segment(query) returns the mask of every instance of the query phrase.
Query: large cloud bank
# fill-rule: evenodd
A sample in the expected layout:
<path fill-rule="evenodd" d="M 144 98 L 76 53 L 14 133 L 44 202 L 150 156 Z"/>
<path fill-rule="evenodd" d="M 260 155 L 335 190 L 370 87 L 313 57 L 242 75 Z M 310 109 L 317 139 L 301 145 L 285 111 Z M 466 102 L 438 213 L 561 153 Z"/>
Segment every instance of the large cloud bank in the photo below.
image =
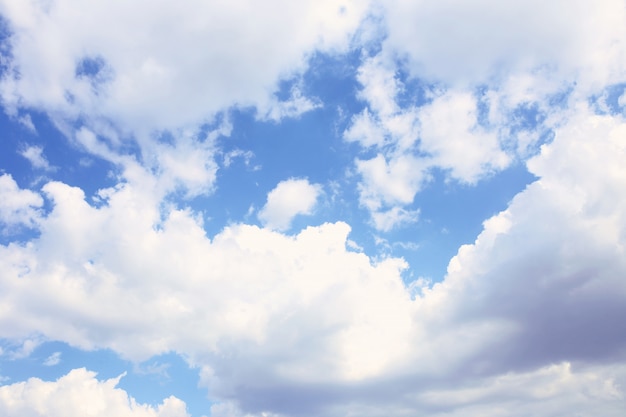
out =
<path fill-rule="evenodd" d="M 605 91 L 626 82 L 625 5 L 621 1 L 540 3 L 482 1 L 417 3 L 394 1 L 372 6 L 358 2 L 264 3 L 230 2 L 219 7 L 191 1 L 188 9 L 165 1 L 135 9 L 122 2 L 2 2 L 0 9 L 12 31 L 10 65 L 0 85 L 4 108 L 15 114 L 33 108 L 46 113 L 88 150 L 121 166 L 118 184 L 93 196 L 59 181 L 49 181 L 39 190 L 21 189 L 9 174 L 0 175 L 0 217 L 5 233 L 24 228 L 39 232 L 35 238 L 0 246 L 0 336 L 22 341 L 36 334 L 86 349 L 108 348 L 137 362 L 168 351 L 179 352 L 199 371 L 214 403 L 212 416 L 343 416 L 347 415 L 500 416 L 621 416 L 626 405 L 626 140 L 625 95 L 609 104 Z M 517 195 L 505 210 L 487 220 L 475 243 L 460 247 L 441 283 L 403 282 L 407 264 L 398 258 L 379 258 L 349 249 L 350 225 L 344 222 L 326 223 L 286 235 L 292 217 L 311 212 L 321 191 L 317 184 L 292 178 L 276 185 L 259 216 L 266 228 L 234 222 L 213 237 L 206 234 L 200 216 L 190 208 L 165 205 L 165 195 L 180 183 L 191 195 L 211 190 L 216 180 L 215 144 L 188 132 L 232 106 L 255 106 L 262 118 L 274 104 L 277 82 L 306 71 L 307 57 L 316 52 L 340 53 L 386 33 L 379 50 L 365 54 L 356 75 L 365 109 L 354 115 L 342 138 L 364 150 L 354 161 L 360 204 L 370 212 L 374 229 L 385 231 L 419 218 L 411 204 L 435 170 L 442 170 L 450 181 L 472 184 L 521 160 L 538 179 Z M 76 370 L 55 382 L 30 381 L 0 387 L 0 408 L 8 415 L 61 415 L 59 398 L 68 397 L 63 415 L 79 415 L 87 403 L 103 405 L 92 415 L 184 416 L 184 405 L 172 397 L 157 409 L 136 405 L 111 381 L 100 382 L 88 371 Z M 434 82 L 424 89 L 424 104 L 405 104 L 401 93 L 416 77 Z M 158 165 L 123 154 L 120 142 L 133 134 Z M 519 108 L 533 106 L 544 118 L 540 127 L 515 126 Z M 167 129 L 176 133 L 172 143 L 156 142 L 151 134 Z M 539 140 L 548 129 L 554 136 L 548 144 Z M 565 97 L 559 106 L 550 105 L 557 94 Z"/>

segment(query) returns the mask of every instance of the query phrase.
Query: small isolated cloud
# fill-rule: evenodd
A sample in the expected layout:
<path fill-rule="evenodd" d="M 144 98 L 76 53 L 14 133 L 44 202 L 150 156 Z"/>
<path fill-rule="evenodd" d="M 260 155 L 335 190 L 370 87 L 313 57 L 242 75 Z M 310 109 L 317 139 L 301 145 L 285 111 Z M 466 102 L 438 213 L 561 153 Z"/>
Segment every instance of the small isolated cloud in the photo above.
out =
<path fill-rule="evenodd" d="M 307 179 L 289 179 L 279 183 L 267 196 L 267 203 L 259 212 L 258 217 L 264 226 L 276 230 L 283 231 L 289 228 L 294 217 L 302 214 L 306 215 L 311 214 L 316 204 L 318 198 L 322 190 L 320 184 L 310 184 Z"/>
<path fill-rule="evenodd" d="M 478 124 L 478 106 L 476 98 L 468 92 L 447 92 L 436 99 L 430 104 L 421 109 L 419 116 L 420 124 L 421 149 L 431 155 L 435 165 L 449 171 L 449 175 L 460 182 L 469 183 L 475 183 L 483 177 L 489 174 L 506 168 L 510 162 L 510 157 L 501 149 L 497 134 L 489 131 Z"/>
<path fill-rule="evenodd" d="M 20 155 L 27 159 L 31 164 L 34 168 L 43 170 L 50 171 L 54 169 L 49 163 L 43 153 L 43 148 L 38 146 L 29 146 L 20 152 Z"/>
<path fill-rule="evenodd" d="M 53 352 L 48 358 L 47 357 L 43 363 L 46 366 L 54 366 L 59 364 L 61 360 L 61 352 Z"/>

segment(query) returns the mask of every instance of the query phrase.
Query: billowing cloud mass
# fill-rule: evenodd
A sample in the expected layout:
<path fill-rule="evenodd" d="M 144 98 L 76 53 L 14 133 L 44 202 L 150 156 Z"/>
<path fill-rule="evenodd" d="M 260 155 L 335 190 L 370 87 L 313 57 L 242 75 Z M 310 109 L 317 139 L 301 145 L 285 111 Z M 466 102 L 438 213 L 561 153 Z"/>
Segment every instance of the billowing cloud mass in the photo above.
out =
<path fill-rule="evenodd" d="M 19 162 L 0 160 L 0 342 L 23 347 L 22 358 L 49 342 L 61 342 L 84 352 L 106 349 L 135 364 L 169 353 L 183 357 L 212 403 L 195 417 L 400 416 L 621 416 L 626 408 L 626 247 L 626 4 L 617 0 L 544 3 L 475 1 L 407 2 L 186 2 L 93 2 L 0 1 L 4 27 L 0 89 L 7 133 L 0 142 Z M 159 397 L 160 404 L 138 404 L 131 386 L 119 389 L 120 378 L 99 381 L 87 362 L 56 379 L 7 375 L 0 386 L 0 414 L 10 416 L 188 416 L 187 398 Z M 416 261 L 393 247 L 413 247 L 418 254 L 429 240 L 432 247 L 456 245 L 439 277 L 422 274 L 437 257 L 424 255 Z M 48 371 L 71 361 L 71 353 L 56 347 L 39 360 Z M 453 240 L 463 226 L 472 233 L 471 240 Z M 0 363 L 20 358 L 0 352 Z M 369 242 L 389 242 L 384 251 Z M 510 180 L 522 170 L 525 180 Z"/>

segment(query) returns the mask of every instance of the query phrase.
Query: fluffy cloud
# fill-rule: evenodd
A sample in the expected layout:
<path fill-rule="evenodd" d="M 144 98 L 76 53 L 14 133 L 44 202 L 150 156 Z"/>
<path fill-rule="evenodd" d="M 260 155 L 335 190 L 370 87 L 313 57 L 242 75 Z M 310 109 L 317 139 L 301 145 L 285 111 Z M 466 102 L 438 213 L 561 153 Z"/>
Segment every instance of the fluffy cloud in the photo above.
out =
<path fill-rule="evenodd" d="M 2 2 L 0 12 L 7 19 L 10 32 L 11 68 L 3 78 L 1 88 L 4 104 L 10 108 L 31 107 L 57 115 L 86 120 L 104 118 L 124 133 L 178 128 L 208 121 L 217 112 L 234 105 L 266 108 L 274 117 L 308 108 L 297 94 L 291 110 L 270 111 L 271 94 L 282 77 L 288 77 L 305 68 L 307 56 L 317 49 L 327 52 L 346 48 L 366 9 L 367 1 L 319 1 L 294 4 L 283 0 L 261 5 L 247 0 L 225 3 L 187 2 L 184 8 L 172 1 L 126 3 L 103 1 L 93 2 L 88 6 L 75 0 L 57 0 L 43 3 L 36 1 Z"/>
<path fill-rule="evenodd" d="M 223 3 L 187 2 L 184 7 L 170 0 L 142 1 L 133 3 L 97 1 L 88 5 L 76 0 L 32 1 L 1 1 L 0 7 L 9 35 L 4 41 L 8 53 L 4 62 L 7 68 L 0 81 L 0 95 L 5 111 L 16 116 L 23 110 L 35 110 L 47 114 L 72 142 L 77 142 L 86 151 L 116 164 L 126 165 L 129 159 L 123 156 L 136 147 L 140 154 L 137 158 L 149 171 L 158 172 L 167 191 L 181 190 L 189 197 L 213 191 L 216 171 L 214 138 L 205 137 L 206 126 L 219 125 L 219 118 L 231 108 L 253 108 L 260 119 L 277 121 L 285 117 L 293 117 L 320 106 L 317 101 L 306 97 L 296 85 L 287 99 L 279 100 L 276 95 L 281 81 L 297 79 L 307 68 L 308 58 L 316 52 L 331 53 L 346 50 L 368 7 L 368 2 L 359 0 L 292 2 L 280 0 L 262 4 L 246 0 Z M 230 129 L 219 127 L 211 133 L 228 136 Z M 29 160 L 41 165 L 42 161 L 31 149 Z"/>
<path fill-rule="evenodd" d="M 191 211 L 175 210 L 163 213 L 147 193 L 128 184 L 101 192 L 100 207 L 89 205 L 81 191 L 56 181 L 43 188 L 54 203 L 53 211 L 40 221 L 41 236 L 25 245 L 0 246 L 0 271 L 3 336 L 18 339 L 36 333 L 86 348 L 108 347 L 135 361 L 172 350 L 181 353 L 202 370 L 202 380 L 218 403 L 216 413 L 345 415 L 348 409 L 367 415 L 432 415 L 502 409 L 493 415 L 517 415 L 507 409 L 522 401 L 521 410 L 563 414 L 575 409 L 562 399 L 579 392 L 574 406 L 581 415 L 592 415 L 599 403 L 610 416 L 623 408 L 622 371 L 613 366 L 626 345 L 624 323 L 626 291 L 621 278 L 626 272 L 626 228 L 624 188 L 624 121 L 618 117 L 592 115 L 585 107 L 572 112 L 553 140 L 528 165 L 540 179 L 517 196 L 506 210 L 489 220 L 474 244 L 462 247 L 450 264 L 446 280 L 414 292 L 403 283 L 404 261 L 392 258 L 376 262 L 364 254 L 348 250 L 348 225 L 339 223 L 310 227 L 293 236 L 248 225 L 231 225 L 210 240 Z"/>
<path fill-rule="evenodd" d="M 211 14 L 198 2 L 188 9 L 164 2 L 152 3 L 145 15 L 131 12 L 122 4 L 55 2 L 1 3 L 12 29 L 13 69 L 21 69 L 21 77 L 6 75 L 1 86 L 5 105 L 37 107 L 69 122 L 68 136 L 92 153 L 123 166 L 123 181 L 92 196 L 61 182 L 48 182 L 39 193 L 19 188 L 9 175 L 0 176 L 0 214 L 4 224 L 33 226 L 41 234 L 27 242 L 0 245 L 0 336 L 21 341 L 25 355 L 42 339 L 61 340 L 85 349 L 108 348 L 136 362 L 164 352 L 176 351 L 198 368 L 215 404 L 214 416 L 359 415 L 494 415 L 622 415 L 624 407 L 626 286 L 625 125 L 623 115 L 596 115 L 585 105 L 592 87 L 623 79 L 620 59 L 623 3 L 604 1 L 598 7 L 512 3 L 511 9 L 489 2 L 387 3 L 388 36 L 379 55 L 365 59 L 357 75 L 366 109 L 354 117 L 343 139 L 359 143 L 368 152 L 355 159 L 361 204 L 370 211 L 375 227 L 383 231 L 418 218 L 411 204 L 434 168 L 444 169 L 452 179 L 471 183 L 507 165 L 517 152 L 527 158 L 539 132 L 533 129 L 506 130 L 519 106 L 538 105 L 555 137 L 526 164 L 539 179 L 515 197 L 506 210 L 488 220 L 474 243 L 460 248 L 441 283 L 405 285 L 406 262 L 393 258 L 376 259 L 350 250 L 350 226 L 340 221 L 307 228 L 292 236 L 284 234 L 294 216 L 312 212 L 322 188 L 303 179 L 284 180 L 270 194 L 258 218 L 267 228 L 236 223 L 208 237 L 196 212 L 164 204 L 166 192 L 183 187 L 190 197 L 210 190 L 216 178 L 214 139 L 229 132 L 228 119 L 200 138 L 194 127 L 225 107 L 256 105 L 260 118 L 276 119 L 316 105 L 293 89 L 290 103 L 277 104 L 272 96 L 277 81 L 302 71 L 308 52 L 344 47 L 363 10 L 351 3 L 339 10 L 334 3 L 229 4 Z M 50 415 L 86 412 L 82 399 L 89 398 L 90 412 L 110 415 L 185 416 L 183 404 L 171 398 L 159 409 L 137 405 L 111 381 L 98 382 L 88 371 L 76 370 L 56 382 L 31 381 L 0 387 L 5 415 Z M 439 79 L 443 88 L 424 87 L 424 101 L 404 100 L 404 85 L 391 56 L 405 58 L 410 74 Z M 134 132 L 142 149 L 142 164 L 118 151 L 127 132 Z M 549 97 L 562 89 L 551 66 L 568 82 L 581 81 L 551 113 Z M 155 129 L 174 129 L 172 141 L 141 135 Z M 512 23 L 505 42 L 492 35 Z M 525 142 L 503 149 L 511 134 Z M 178 46 L 203 45 L 194 56 Z M 438 20 L 454 30 L 435 29 L 427 23 Z M 53 205 L 48 213 L 41 213 L 44 195 Z M 595 25 L 597 15 L 608 17 L 605 29 Z M 589 37 L 582 41 L 573 22 L 578 22 Z M 580 40 L 582 50 L 590 55 L 571 52 Z M 539 27 L 527 40 L 527 25 Z M 474 84 L 486 82 L 480 98 Z M 74 130 L 78 118 L 88 125 Z M 534 17 L 532 7 L 545 11 Z"/>
<path fill-rule="evenodd" d="M 155 408 L 148 405 L 139 404 L 124 391 L 116 387 L 120 377 L 103 381 L 97 380 L 95 373 L 80 368 L 73 371 L 53 382 L 48 382 L 35 378 L 22 382 L 0 386 L 0 411 L 3 416 L 10 417 L 82 417 L 86 416 L 101 417 L 109 416 L 132 417 L 189 417 L 184 403 L 175 397 L 166 398 L 161 405 Z"/>
<path fill-rule="evenodd" d="M 39 210 L 43 204 L 43 198 L 38 194 L 29 190 L 20 189 L 10 174 L 4 174 L 0 176 L 0 223 L 9 230 L 20 225 L 30 227 L 35 226 L 36 222 L 40 215 Z"/>
<path fill-rule="evenodd" d="M 510 157 L 502 150 L 496 133 L 479 126 L 478 119 L 477 99 L 471 94 L 467 93 L 447 92 L 422 108 L 419 113 L 420 131 L 420 150 L 432 155 L 432 164 L 443 169 L 450 170 L 450 177 L 468 183 L 474 183 L 484 176 L 490 173 L 504 169 L 510 162 Z"/>
<path fill-rule="evenodd" d="M 588 89 L 621 81 L 626 67 L 622 58 L 624 50 L 626 7 L 621 0 L 607 0 L 591 3 L 583 0 L 546 2 L 537 1 L 512 1 L 505 4 L 496 0 L 476 0 L 470 1 L 448 0 L 430 3 L 394 0 L 384 3 L 388 35 L 384 47 L 405 57 L 414 75 L 455 86 L 488 84 L 509 75 L 549 69 L 551 74 L 565 80 L 577 79 Z"/>
<path fill-rule="evenodd" d="M 516 197 L 508 209 L 485 223 L 485 229 L 473 245 L 463 246 L 450 264 L 448 278 L 433 289 L 448 307 L 454 305 L 458 310 L 449 312 L 463 322 L 486 318 L 499 319 L 514 324 L 510 345 L 499 345 L 497 354 L 491 353 L 490 366 L 529 366 L 568 359 L 587 361 L 608 360 L 623 351 L 626 342 L 623 323 L 618 319 L 626 312 L 623 307 L 626 288 L 621 279 L 626 268 L 624 260 L 624 242 L 626 237 L 625 198 L 617 190 L 625 186 L 625 172 L 620 161 L 626 151 L 623 140 L 626 124 L 620 118 L 592 115 L 585 107 L 577 110 L 557 133 L 554 143 L 543 147 L 540 155 L 529 162 L 529 169 L 541 178 Z"/>
<path fill-rule="evenodd" d="M 378 230 L 388 231 L 415 216 L 390 216 L 391 213 L 408 213 L 405 207 L 412 203 L 416 195 L 430 178 L 430 172 L 434 169 L 445 170 L 449 178 L 465 183 L 473 184 L 483 178 L 508 166 L 512 158 L 503 150 L 498 129 L 482 125 L 479 121 L 478 97 L 466 91 L 426 89 L 424 100 L 402 105 L 401 95 L 405 87 L 395 71 L 395 64 L 380 54 L 364 60 L 359 70 L 358 79 L 362 86 L 360 97 L 367 104 L 367 108 L 352 118 L 351 123 L 343 136 L 346 141 L 359 143 L 365 151 L 377 150 L 379 154 L 369 159 L 357 159 L 355 164 L 357 173 L 362 177 L 359 186 L 361 204 L 371 212 L 373 224 Z"/>
<path fill-rule="evenodd" d="M 550 136 L 550 130 L 561 123 L 562 111 L 571 102 L 581 102 L 626 79 L 626 68 L 623 57 L 626 53 L 626 6 L 619 0 L 606 0 L 592 5 L 585 1 L 549 3 L 513 1 L 503 5 L 496 1 L 464 1 L 448 0 L 431 4 L 391 1 L 381 5 L 385 29 L 382 33 L 382 50 L 364 60 L 357 75 L 362 86 L 360 97 L 368 105 L 364 111 L 354 117 L 344 136 L 345 140 L 361 144 L 367 153 L 374 149 L 380 153 L 375 159 L 357 160 L 356 170 L 363 177 L 360 186 L 362 204 L 372 212 L 372 219 L 382 216 L 381 209 L 406 208 L 428 177 L 428 171 L 434 168 L 446 170 L 450 178 L 472 184 L 489 175 L 505 168 L 516 158 L 526 159 L 537 152 L 536 144 Z M 404 98 L 406 90 L 401 77 L 420 83 L 421 97 Z M 407 159 L 420 160 L 401 174 L 395 167 Z M 392 183 L 404 191 L 400 199 L 389 190 Z"/>
<path fill-rule="evenodd" d="M 294 217 L 303 214 L 311 214 L 317 202 L 318 197 L 322 191 L 320 185 L 316 184 L 311 184 L 305 179 L 290 179 L 281 182 L 271 191 L 268 193 L 266 205 L 262 208 L 258 214 L 259 218 L 264 225 L 272 229 L 284 231 L 289 228 Z"/>

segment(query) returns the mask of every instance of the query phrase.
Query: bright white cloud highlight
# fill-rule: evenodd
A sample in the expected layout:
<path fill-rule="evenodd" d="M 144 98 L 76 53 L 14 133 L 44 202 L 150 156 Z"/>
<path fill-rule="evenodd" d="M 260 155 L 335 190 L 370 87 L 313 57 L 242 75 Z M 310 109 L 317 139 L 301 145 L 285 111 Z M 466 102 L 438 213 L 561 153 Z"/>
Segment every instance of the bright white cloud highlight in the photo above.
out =
<path fill-rule="evenodd" d="M 466 93 L 447 92 L 422 108 L 419 113 L 420 133 L 420 149 L 432 156 L 432 164 L 446 170 L 450 170 L 450 176 L 460 181 L 473 184 L 487 174 L 504 169 L 509 163 L 510 157 L 502 150 L 496 132 L 490 132 L 478 124 L 478 113 L 476 99 L 473 95 Z"/>
<path fill-rule="evenodd" d="M 575 409 L 559 399 L 585 388 L 598 394 L 578 396 L 575 408 L 582 415 L 591 415 L 601 401 L 609 416 L 623 409 L 622 371 L 596 364 L 623 351 L 626 290 L 621 279 L 626 273 L 626 210 L 624 193 L 624 121 L 618 117 L 592 115 L 586 107 L 572 112 L 553 140 L 528 165 L 541 178 L 517 196 L 506 210 L 486 222 L 475 243 L 461 247 L 443 282 L 415 290 L 405 286 L 401 275 L 407 265 L 400 259 L 375 260 L 347 248 L 349 228 L 344 222 L 307 228 L 294 237 L 248 225 L 232 225 L 209 240 L 190 210 L 174 210 L 162 214 L 146 193 L 127 184 L 101 193 L 105 201 L 98 209 L 88 204 L 81 191 L 56 181 L 43 187 L 54 203 L 54 210 L 40 222 L 42 235 L 26 246 L 0 246 L 0 276 L 3 311 L 0 321 L 4 336 L 19 339 L 35 333 L 85 348 L 107 347 L 137 361 L 172 349 L 202 368 L 202 379 L 214 399 L 225 401 L 219 410 L 240 410 L 242 414 L 310 412 L 314 414 L 343 415 L 357 407 L 366 415 L 377 415 L 378 404 L 394 404 L 384 412 L 395 415 L 401 409 L 424 414 L 433 409 L 459 413 L 507 406 L 494 392 L 518 391 L 515 401 L 529 401 L 526 411 L 547 403 L 555 416 Z M 309 400 L 296 404 L 283 401 L 285 391 Z M 528 388 L 533 382 L 552 389 Z M 436 379 L 439 388 L 423 389 Z M 294 179 L 284 184 L 311 185 Z"/>
<path fill-rule="evenodd" d="M 96 378 L 96 374 L 83 368 L 73 370 L 56 381 L 49 382 L 34 378 L 22 382 L 0 386 L 0 414 L 7 417 L 86 417 L 108 417 L 112 416 L 127 417 L 189 417 L 186 411 L 185 403 L 174 397 L 166 398 L 160 406 L 154 407 L 138 403 L 124 391 L 116 387 L 121 377 L 101 381 Z"/>
<path fill-rule="evenodd" d="M 360 205 L 368 210 L 374 228 L 384 231 L 418 220 L 414 199 L 436 169 L 445 170 L 448 179 L 473 184 L 521 157 L 537 180 L 517 195 L 503 211 L 484 222 L 482 232 L 451 259 L 445 280 L 431 285 L 422 280 L 406 285 L 408 264 L 402 259 L 373 257 L 353 251 L 349 225 L 339 220 L 286 235 L 295 216 L 313 214 L 323 187 L 298 178 L 280 181 L 257 216 L 264 228 L 235 223 L 208 237 L 199 216 L 183 200 L 171 205 L 166 195 L 180 189 L 188 199 L 211 191 L 217 177 L 216 138 L 230 134 L 230 123 L 213 117 L 227 108 L 254 106 L 260 119 L 275 121 L 318 105 L 295 89 L 285 103 L 273 96 L 279 81 L 301 75 L 310 53 L 344 51 L 367 7 L 366 3 L 304 2 L 229 2 L 218 6 L 195 0 L 186 8 L 164 1 L 136 3 L 58 1 L 0 2 L 12 30 L 13 60 L 0 88 L 5 110 L 14 115 L 24 106 L 47 112 L 78 146 L 123 168 L 119 183 L 92 196 L 61 181 L 50 181 L 38 192 L 20 188 L 9 174 L 0 176 L 0 219 L 4 225 L 35 228 L 37 237 L 0 246 L 0 336 L 21 343 L 14 357 L 30 354 L 43 339 L 59 340 L 84 349 L 108 348 L 137 362 L 165 352 L 178 352 L 200 370 L 218 416 L 352 415 L 503 416 L 621 416 L 625 408 L 626 294 L 626 121 L 620 113 L 595 114 L 586 103 L 611 83 L 624 81 L 625 6 L 622 1 L 540 3 L 477 1 L 408 2 L 392 0 L 382 5 L 388 35 L 379 54 L 363 59 L 357 75 L 364 110 L 353 116 L 343 137 L 365 151 L 352 159 Z M 32 380 L 0 387 L 0 414 L 11 416 L 106 416 L 184 417 L 183 402 L 169 397 L 160 408 L 138 405 L 112 381 L 98 381 L 92 373 L 78 369 L 54 382 Z M 517 126 L 518 109 L 535 106 L 546 120 L 542 128 Z M 403 96 L 413 76 L 436 80 L 437 86 L 424 86 L 418 103 Z M 133 133 L 141 149 L 141 161 L 119 151 Z M 536 149 L 543 129 L 554 132 L 554 139 Z M 224 155 L 224 166 L 237 157 L 250 158 L 244 151 Z M 204 136 L 196 133 L 203 122 L 217 126 Z M 406 63 L 407 77 L 400 76 L 398 62 Z M 43 195 L 53 204 L 44 214 Z"/>
<path fill-rule="evenodd" d="M 43 204 L 43 200 L 40 195 L 29 190 L 20 189 L 10 174 L 4 174 L 0 176 L 0 224 L 9 229 L 13 227 L 22 225 L 29 227 L 34 227 L 40 214 L 39 209 Z"/>
<path fill-rule="evenodd" d="M 512 158 L 502 149 L 498 129 L 488 128 L 479 123 L 478 99 L 471 93 L 451 90 L 447 91 L 426 91 L 427 102 L 401 106 L 399 97 L 405 87 L 396 74 L 394 62 L 390 62 L 382 53 L 374 57 L 365 59 L 358 72 L 358 79 L 362 86 L 360 97 L 367 104 L 367 108 L 353 118 L 343 136 L 346 141 L 359 143 L 366 151 L 376 149 L 379 153 L 373 158 L 355 160 L 356 172 L 362 177 L 359 186 L 361 204 L 370 211 L 373 224 L 378 230 L 387 231 L 410 220 L 411 216 L 389 216 L 390 213 L 407 213 L 416 211 L 406 209 L 431 176 L 430 172 L 434 169 L 444 170 L 449 178 L 465 183 L 472 184 L 508 166 Z"/>
<path fill-rule="evenodd" d="M 267 194 L 267 204 L 258 212 L 258 218 L 265 226 L 275 230 L 283 231 L 289 228 L 294 217 L 298 215 L 307 215 L 312 214 L 313 210 L 322 191 L 320 184 L 312 184 L 306 179 L 290 179 L 281 182 L 271 191 Z"/>

